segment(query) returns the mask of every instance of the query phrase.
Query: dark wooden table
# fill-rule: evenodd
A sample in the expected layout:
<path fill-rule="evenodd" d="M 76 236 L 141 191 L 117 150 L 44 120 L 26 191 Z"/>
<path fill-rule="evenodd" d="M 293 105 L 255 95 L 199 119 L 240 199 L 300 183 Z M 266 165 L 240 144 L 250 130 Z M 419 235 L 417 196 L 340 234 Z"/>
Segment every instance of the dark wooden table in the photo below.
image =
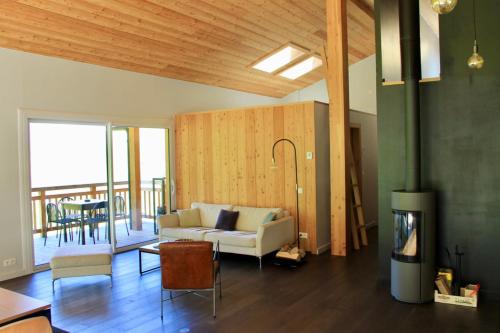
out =
<path fill-rule="evenodd" d="M 147 253 L 157 255 L 159 255 L 159 244 L 162 242 L 158 242 L 156 243 L 150 244 L 142 246 L 139 249 L 139 269 L 140 275 L 144 275 L 142 274 L 148 272 L 155 270 L 159 268 L 159 266 L 143 270 L 142 263 L 142 255 L 143 253 Z"/>
<path fill-rule="evenodd" d="M 81 215 L 80 219 L 80 223 L 82 244 L 85 245 L 85 236 L 84 219 L 85 215 L 84 212 L 89 210 L 105 208 L 107 207 L 108 201 L 103 199 L 82 199 L 80 200 L 66 201 L 62 203 L 63 210 L 72 210 L 77 211 L 79 210 Z"/>
<path fill-rule="evenodd" d="M 49 322 L 51 322 L 51 304 L 25 295 L 2 288 L 0 288 L 0 326 L 2 326 L 19 320 L 37 316 L 44 316 L 48 318 Z"/>

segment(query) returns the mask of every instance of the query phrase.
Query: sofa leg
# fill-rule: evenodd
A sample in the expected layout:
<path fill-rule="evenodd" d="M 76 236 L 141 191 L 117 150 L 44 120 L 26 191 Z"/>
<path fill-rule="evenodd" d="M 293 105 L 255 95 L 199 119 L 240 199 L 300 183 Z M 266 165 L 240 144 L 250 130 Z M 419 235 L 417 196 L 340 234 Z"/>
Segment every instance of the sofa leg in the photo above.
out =
<path fill-rule="evenodd" d="M 259 269 L 262 270 L 262 257 L 260 256 L 258 257 L 259 261 Z"/>

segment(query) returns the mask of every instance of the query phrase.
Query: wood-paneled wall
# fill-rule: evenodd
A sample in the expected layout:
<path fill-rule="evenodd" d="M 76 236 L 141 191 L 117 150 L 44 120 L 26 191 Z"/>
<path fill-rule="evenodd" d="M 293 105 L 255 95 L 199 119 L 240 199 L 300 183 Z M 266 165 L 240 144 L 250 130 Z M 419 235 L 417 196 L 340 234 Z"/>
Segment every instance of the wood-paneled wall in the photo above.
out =
<path fill-rule="evenodd" d="M 317 248 L 316 233 L 316 172 L 315 159 L 306 160 L 306 152 L 311 151 L 315 157 L 315 106 L 319 103 L 311 102 L 228 110 L 220 110 L 176 115 L 176 143 L 176 188 L 177 208 L 187 208 L 194 201 L 261 207 L 282 207 L 290 211 L 292 216 L 296 216 L 295 178 L 293 148 L 289 143 L 281 142 L 276 146 L 275 157 L 277 168 L 271 169 L 272 147 L 274 142 L 281 138 L 288 138 L 296 144 L 298 164 L 298 186 L 304 191 L 299 196 L 300 231 L 308 233 L 308 239 L 302 243 L 309 250 L 315 253 Z"/>

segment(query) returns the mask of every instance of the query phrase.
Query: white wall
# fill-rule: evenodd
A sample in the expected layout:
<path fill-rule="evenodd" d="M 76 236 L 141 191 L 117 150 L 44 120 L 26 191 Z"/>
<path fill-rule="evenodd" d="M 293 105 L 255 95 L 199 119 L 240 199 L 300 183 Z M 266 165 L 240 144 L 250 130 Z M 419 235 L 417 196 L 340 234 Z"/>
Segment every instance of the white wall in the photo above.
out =
<path fill-rule="evenodd" d="M 182 112 L 278 103 L 279 99 L 266 97 L 219 88 L 119 70 L 5 49 L 0 49 L 0 154 L 2 158 L 0 168 L 0 281 L 20 274 L 23 268 L 21 227 L 20 216 L 20 199 L 17 108 L 31 108 L 69 113 L 97 114 L 111 117 L 132 118 L 157 118 L 162 124 L 175 113 Z M 3 268 L 3 259 L 16 258 L 18 264 Z"/>
<path fill-rule="evenodd" d="M 350 109 L 372 114 L 376 114 L 376 72 L 375 55 L 373 55 L 355 64 L 349 66 L 349 91 Z M 284 102 L 293 102 L 313 100 L 328 103 L 329 101 L 325 80 L 321 80 L 314 84 L 303 89 L 294 92 L 283 98 Z"/>

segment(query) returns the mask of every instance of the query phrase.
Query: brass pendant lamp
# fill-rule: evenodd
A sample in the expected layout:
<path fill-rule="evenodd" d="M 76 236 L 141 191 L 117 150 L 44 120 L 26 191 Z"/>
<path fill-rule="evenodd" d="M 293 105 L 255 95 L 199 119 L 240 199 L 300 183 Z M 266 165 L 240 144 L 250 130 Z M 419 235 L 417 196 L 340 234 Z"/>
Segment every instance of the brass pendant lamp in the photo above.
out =
<path fill-rule="evenodd" d="M 459 0 L 431 0 L 431 6 L 433 10 L 439 14 L 446 14 L 452 11 L 455 7 L 458 1 Z"/>
<path fill-rule="evenodd" d="M 468 58 L 467 63 L 470 69 L 480 69 L 482 68 L 484 64 L 484 60 L 483 58 L 478 52 L 479 49 L 477 41 L 477 36 L 476 15 L 476 11 L 475 0 L 473 0 L 473 9 L 474 31 L 474 37 L 473 54 Z"/>

